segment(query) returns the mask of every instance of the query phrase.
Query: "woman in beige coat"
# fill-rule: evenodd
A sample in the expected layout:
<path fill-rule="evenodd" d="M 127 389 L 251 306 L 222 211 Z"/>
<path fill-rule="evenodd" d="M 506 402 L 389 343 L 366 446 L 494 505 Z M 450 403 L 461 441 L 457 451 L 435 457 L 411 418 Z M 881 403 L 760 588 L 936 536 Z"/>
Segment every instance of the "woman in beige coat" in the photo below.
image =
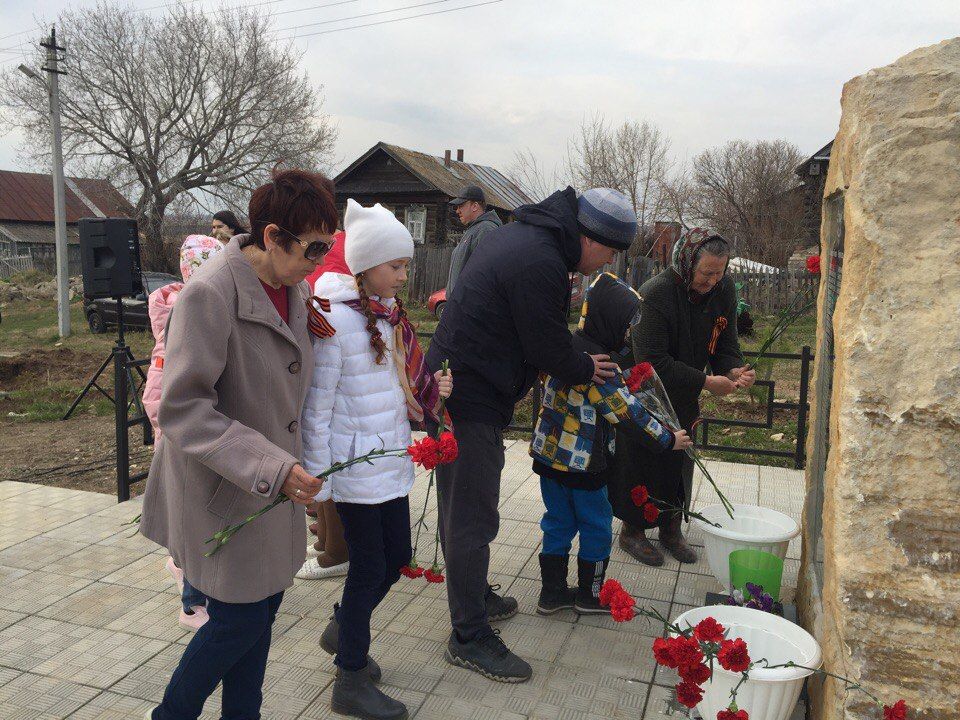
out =
<path fill-rule="evenodd" d="M 305 304 L 309 294 L 303 280 L 327 251 L 337 221 L 332 181 L 318 174 L 289 170 L 275 174 L 273 181 L 253 191 L 249 208 L 251 235 L 233 237 L 223 253 L 206 264 L 182 293 L 169 322 L 159 423 L 163 432 L 149 473 L 140 532 L 167 548 L 189 582 L 208 597 L 209 621 L 191 638 L 165 692 L 162 704 L 151 712 L 152 720 L 195 720 L 218 683 L 223 682 L 222 717 L 227 720 L 258 718 L 272 623 L 283 596 L 305 559 L 305 507 L 319 491 L 322 481 L 309 475 L 299 464 L 301 449 L 299 420 L 312 375 L 313 360 Z M 205 541 L 225 526 L 236 523 L 274 500 L 282 492 L 294 502 L 282 504 L 242 531 L 210 558 Z"/>

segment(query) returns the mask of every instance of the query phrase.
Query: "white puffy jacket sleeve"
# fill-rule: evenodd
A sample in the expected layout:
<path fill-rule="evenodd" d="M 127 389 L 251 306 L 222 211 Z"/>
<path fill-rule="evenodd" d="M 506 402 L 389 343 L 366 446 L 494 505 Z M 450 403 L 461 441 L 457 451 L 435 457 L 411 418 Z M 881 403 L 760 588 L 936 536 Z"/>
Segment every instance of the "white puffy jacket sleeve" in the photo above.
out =
<path fill-rule="evenodd" d="M 331 423 L 337 390 L 342 372 L 342 353 L 338 335 L 322 339 L 314 339 L 313 347 L 315 362 L 311 386 L 305 402 L 302 421 L 302 433 L 304 460 L 304 467 L 306 471 L 315 476 L 329 468 L 332 463 L 331 442 Z M 331 498 L 331 482 L 327 480 L 316 499 L 326 500 Z"/>

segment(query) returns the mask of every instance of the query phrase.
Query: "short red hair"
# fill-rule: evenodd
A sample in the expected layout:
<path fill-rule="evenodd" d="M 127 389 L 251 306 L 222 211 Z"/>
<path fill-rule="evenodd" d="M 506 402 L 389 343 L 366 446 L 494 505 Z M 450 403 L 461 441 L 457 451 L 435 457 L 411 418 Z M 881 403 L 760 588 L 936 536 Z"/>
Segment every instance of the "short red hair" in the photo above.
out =
<path fill-rule="evenodd" d="M 259 248 L 264 249 L 263 233 L 266 226 L 272 223 L 296 235 L 317 230 L 326 233 L 333 233 L 337 227 L 338 217 L 335 205 L 334 181 L 321 174 L 296 169 L 278 170 L 273 171 L 272 181 L 254 190 L 250 199 L 248 212 L 252 239 Z M 286 249 L 294 239 L 282 235 L 279 243 Z"/>

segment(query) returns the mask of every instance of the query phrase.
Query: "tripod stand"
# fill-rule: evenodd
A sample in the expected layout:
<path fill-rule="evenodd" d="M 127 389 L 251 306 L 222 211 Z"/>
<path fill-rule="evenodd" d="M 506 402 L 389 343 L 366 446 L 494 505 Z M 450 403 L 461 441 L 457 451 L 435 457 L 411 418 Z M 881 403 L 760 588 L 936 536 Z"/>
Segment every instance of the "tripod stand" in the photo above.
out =
<path fill-rule="evenodd" d="M 70 418 L 76 408 L 91 389 L 95 388 L 115 405 L 120 394 L 126 396 L 127 392 L 117 393 L 118 386 L 121 381 L 125 382 L 127 388 L 138 388 L 133 376 L 133 368 L 139 374 L 141 383 L 145 382 L 146 377 L 140 366 L 139 362 L 135 359 L 130 348 L 125 344 L 124 329 L 123 306 L 122 298 L 115 297 L 117 312 L 117 320 L 118 330 L 116 343 L 113 349 L 61 419 L 66 420 Z M 98 383 L 101 375 L 112 361 L 114 366 L 114 395 L 112 396 Z M 134 392 L 126 410 L 132 405 L 136 407 L 138 416 L 144 414 L 139 392 Z M 145 440 L 147 435 L 145 431 Z"/>

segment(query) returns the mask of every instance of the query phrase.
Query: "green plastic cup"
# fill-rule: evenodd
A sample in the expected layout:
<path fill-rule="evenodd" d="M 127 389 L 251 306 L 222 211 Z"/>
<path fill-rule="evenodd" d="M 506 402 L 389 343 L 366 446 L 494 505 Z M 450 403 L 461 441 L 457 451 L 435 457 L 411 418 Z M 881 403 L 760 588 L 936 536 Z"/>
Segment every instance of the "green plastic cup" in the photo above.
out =
<path fill-rule="evenodd" d="M 746 588 L 746 583 L 750 583 L 763 586 L 764 592 L 770 595 L 774 601 L 779 601 L 783 569 L 783 560 L 768 552 L 748 548 L 736 550 L 729 554 L 729 570 L 732 587 L 741 591 L 746 599 L 750 596 Z"/>

